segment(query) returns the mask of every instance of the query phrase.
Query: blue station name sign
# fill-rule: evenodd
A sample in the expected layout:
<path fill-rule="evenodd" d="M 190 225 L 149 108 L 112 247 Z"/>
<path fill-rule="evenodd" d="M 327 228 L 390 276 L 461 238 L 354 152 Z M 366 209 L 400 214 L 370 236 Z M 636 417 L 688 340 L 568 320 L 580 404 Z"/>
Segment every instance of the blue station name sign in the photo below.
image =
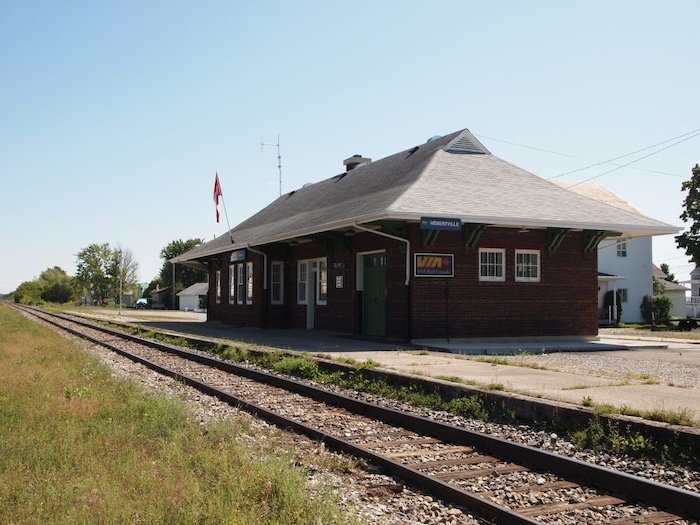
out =
<path fill-rule="evenodd" d="M 454 277 L 454 254 L 423 253 L 414 253 L 414 277 Z"/>
<path fill-rule="evenodd" d="M 455 218 L 425 217 L 421 217 L 420 228 L 423 230 L 431 230 L 454 231 L 460 231 L 462 227 L 462 223 L 461 219 Z"/>

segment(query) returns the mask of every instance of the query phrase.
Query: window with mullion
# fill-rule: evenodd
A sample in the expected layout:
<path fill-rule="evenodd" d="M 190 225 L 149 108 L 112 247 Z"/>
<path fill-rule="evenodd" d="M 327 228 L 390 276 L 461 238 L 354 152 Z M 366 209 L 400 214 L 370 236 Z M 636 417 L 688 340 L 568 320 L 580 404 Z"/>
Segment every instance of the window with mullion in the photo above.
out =
<path fill-rule="evenodd" d="M 229 304 L 235 304 L 235 265 L 230 265 L 229 268 Z"/>
<path fill-rule="evenodd" d="M 244 304 L 245 290 L 245 264 L 236 264 L 237 271 L 236 288 L 236 303 L 240 305 Z"/>
<path fill-rule="evenodd" d="M 540 254 L 539 250 L 515 250 L 515 280 L 519 282 L 540 282 Z"/>
<path fill-rule="evenodd" d="M 308 268 L 308 261 L 298 261 L 297 282 L 297 304 L 307 304 L 307 290 Z"/>
<path fill-rule="evenodd" d="M 284 304 L 284 261 L 273 261 L 271 264 L 271 304 Z"/>
<path fill-rule="evenodd" d="M 485 248 L 481 248 L 479 251 L 479 281 L 505 281 L 505 249 Z"/>

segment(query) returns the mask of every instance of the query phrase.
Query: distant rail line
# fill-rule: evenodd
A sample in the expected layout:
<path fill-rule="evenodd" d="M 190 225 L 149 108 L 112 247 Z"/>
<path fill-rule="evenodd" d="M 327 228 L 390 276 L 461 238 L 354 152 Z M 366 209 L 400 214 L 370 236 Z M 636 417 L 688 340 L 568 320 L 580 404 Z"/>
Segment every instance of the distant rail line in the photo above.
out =
<path fill-rule="evenodd" d="M 222 360 L 196 352 L 127 334 L 72 317 L 23 307 L 24 311 L 75 335 L 102 346 L 284 428 L 288 428 L 323 442 L 329 447 L 359 457 L 384 468 L 386 472 L 447 502 L 461 506 L 487 520 L 501 524 L 529 524 L 558 523 L 567 524 L 604 523 L 621 525 L 644 524 L 691 524 L 700 521 L 700 494 L 427 418 L 366 402 L 251 367 Z"/>

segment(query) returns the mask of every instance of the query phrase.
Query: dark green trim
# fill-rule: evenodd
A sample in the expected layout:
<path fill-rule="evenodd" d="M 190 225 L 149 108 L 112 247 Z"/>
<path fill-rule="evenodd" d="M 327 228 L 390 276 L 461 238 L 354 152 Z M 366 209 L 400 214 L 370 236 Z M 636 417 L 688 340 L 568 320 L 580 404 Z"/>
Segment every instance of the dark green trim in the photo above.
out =
<path fill-rule="evenodd" d="M 608 237 L 617 237 L 622 235 L 621 232 L 617 232 L 600 230 L 583 230 L 583 248 L 584 252 L 590 252 L 596 249 L 599 243 L 604 239 Z"/>
<path fill-rule="evenodd" d="M 352 237 L 347 236 L 342 232 L 325 232 L 312 236 L 313 240 L 321 244 L 328 255 L 334 254 L 336 248 L 337 248 L 346 253 L 352 253 L 353 245 Z"/>
<path fill-rule="evenodd" d="M 563 241 L 566 235 L 570 230 L 566 228 L 547 228 L 547 241 L 548 251 L 555 252 L 559 247 Z"/>
<path fill-rule="evenodd" d="M 399 221 L 383 221 L 379 222 L 381 229 L 388 233 L 397 237 L 406 238 L 408 237 L 407 226 L 405 222 Z"/>
<path fill-rule="evenodd" d="M 464 238 L 465 246 L 470 248 L 475 246 L 478 242 L 483 232 L 488 225 L 480 223 L 464 223 L 463 226 Z"/>
<path fill-rule="evenodd" d="M 422 234 L 423 242 L 423 246 L 430 246 L 434 245 L 437 240 L 439 236 L 440 230 L 423 230 L 423 236 Z"/>

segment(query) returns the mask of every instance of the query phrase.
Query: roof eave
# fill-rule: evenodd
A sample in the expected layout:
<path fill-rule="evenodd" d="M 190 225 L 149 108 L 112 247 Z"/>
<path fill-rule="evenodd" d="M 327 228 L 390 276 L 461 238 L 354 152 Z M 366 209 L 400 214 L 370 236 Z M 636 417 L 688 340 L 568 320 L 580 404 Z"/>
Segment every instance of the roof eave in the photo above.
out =
<path fill-rule="evenodd" d="M 677 234 L 682 229 L 677 227 L 663 223 L 657 226 L 651 225 L 638 225 L 595 222 L 569 221 L 563 221 L 527 218 L 509 217 L 479 216 L 467 216 L 456 214 L 439 214 L 443 216 L 458 219 L 465 223 L 477 223 L 495 226 L 516 228 L 525 227 L 544 229 L 549 227 L 564 228 L 574 230 L 590 230 L 613 231 L 621 233 L 624 237 L 642 237 L 672 234 Z M 391 212 L 387 214 L 391 219 L 419 222 L 426 214 L 402 212 Z"/>
<path fill-rule="evenodd" d="M 333 222 L 311 228 L 306 228 L 282 234 L 265 237 L 238 242 L 234 242 L 225 248 L 219 247 L 209 250 L 205 250 L 190 257 L 186 257 L 187 253 L 183 254 L 172 259 L 168 262 L 174 263 L 183 264 L 187 261 L 195 261 L 230 251 L 255 246 L 260 246 L 277 242 L 281 242 L 325 232 L 342 229 L 352 228 L 355 223 L 359 224 L 372 222 L 389 218 L 385 212 L 378 214 L 370 214 Z"/>
<path fill-rule="evenodd" d="M 401 212 L 395 212 L 388 210 L 387 212 L 371 214 L 349 218 L 313 227 L 296 230 L 282 234 L 245 240 L 240 242 L 236 242 L 224 247 L 218 247 L 196 253 L 190 256 L 186 253 L 173 258 L 168 262 L 186 265 L 201 269 L 205 266 L 200 261 L 209 257 L 233 250 L 291 240 L 297 238 L 340 229 L 351 228 L 356 223 L 366 223 L 389 219 L 419 222 L 425 214 Z M 575 230 L 595 230 L 619 232 L 622 236 L 630 238 L 673 234 L 677 234 L 681 229 L 670 225 L 636 225 L 593 222 L 559 221 L 512 217 L 464 216 L 457 215 L 449 215 L 468 223 L 479 223 L 502 227 L 526 227 L 543 229 L 550 227 L 563 228 Z"/>

